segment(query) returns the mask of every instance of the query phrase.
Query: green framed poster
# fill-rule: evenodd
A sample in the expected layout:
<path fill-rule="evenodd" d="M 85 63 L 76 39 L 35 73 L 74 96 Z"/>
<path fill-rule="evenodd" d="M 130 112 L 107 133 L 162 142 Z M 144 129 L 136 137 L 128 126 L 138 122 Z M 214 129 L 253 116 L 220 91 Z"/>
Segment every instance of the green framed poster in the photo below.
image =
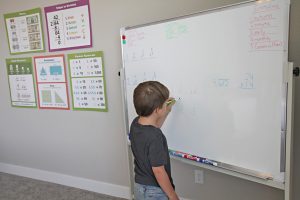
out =
<path fill-rule="evenodd" d="M 10 54 L 20 54 L 25 53 L 40 52 L 45 51 L 44 42 L 43 29 L 42 31 L 41 9 L 39 8 L 29 10 L 12 13 L 4 14 L 4 16 L 6 27 L 7 36 L 10 52 Z"/>
<path fill-rule="evenodd" d="M 107 107 L 106 86 L 104 74 L 103 53 L 102 51 L 95 51 L 97 52 L 92 52 L 72 54 L 68 54 L 68 59 L 69 73 L 71 85 L 71 89 L 73 110 L 78 110 L 99 111 L 106 112 L 108 111 Z"/>
<path fill-rule="evenodd" d="M 9 86 L 10 90 L 11 104 L 14 107 L 29 107 L 36 108 L 37 106 L 35 90 L 34 81 L 33 68 L 32 64 L 32 60 L 29 56 L 28 58 L 22 58 L 6 59 L 6 63 L 8 78 Z"/>

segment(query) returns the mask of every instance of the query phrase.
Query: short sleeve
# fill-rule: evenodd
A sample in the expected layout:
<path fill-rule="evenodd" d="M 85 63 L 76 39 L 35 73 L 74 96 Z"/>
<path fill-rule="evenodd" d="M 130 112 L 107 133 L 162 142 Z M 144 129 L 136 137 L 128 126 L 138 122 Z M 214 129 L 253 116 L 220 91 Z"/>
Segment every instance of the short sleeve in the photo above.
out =
<path fill-rule="evenodd" d="M 167 154 L 164 148 L 164 145 L 162 136 L 156 136 L 151 142 L 149 146 L 149 160 L 152 167 L 156 167 L 166 165 L 167 163 Z"/>

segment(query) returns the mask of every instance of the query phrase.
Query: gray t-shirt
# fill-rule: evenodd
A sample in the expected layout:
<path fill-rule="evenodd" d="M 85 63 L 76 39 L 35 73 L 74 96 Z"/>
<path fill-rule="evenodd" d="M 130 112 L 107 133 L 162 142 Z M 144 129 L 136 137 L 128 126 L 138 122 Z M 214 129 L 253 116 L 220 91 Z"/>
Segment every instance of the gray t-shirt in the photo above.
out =
<path fill-rule="evenodd" d="M 157 182 L 153 172 L 152 167 L 164 166 L 167 173 L 170 179 L 173 188 L 175 188 L 173 181 L 171 177 L 171 172 L 170 159 L 168 151 L 168 147 L 166 138 L 160 129 L 155 127 L 151 125 L 142 125 L 138 123 L 139 117 L 136 117 L 133 121 L 130 128 L 130 134 L 131 148 L 134 156 L 135 172 L 135 182 L 144 185 L 159 186 L 158 182 Z"/>

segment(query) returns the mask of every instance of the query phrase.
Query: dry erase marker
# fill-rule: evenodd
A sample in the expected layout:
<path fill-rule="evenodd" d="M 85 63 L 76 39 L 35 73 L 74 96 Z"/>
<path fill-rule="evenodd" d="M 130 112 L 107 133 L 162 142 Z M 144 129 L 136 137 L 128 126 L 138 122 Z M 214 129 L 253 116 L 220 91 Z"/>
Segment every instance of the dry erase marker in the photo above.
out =
<path fill-rule="evenodd" d="M 175 103 L 177 101 L 174 99 L 172 99 L 166 102 L 167 106 L 168 106 Z"/>
<path fill-rule="evenodd" d="M 177 151 L 169 150 L 169 152 L 171 155 L 184 158 L 184 156 L 185 154 L 181 152 Z"/>
<path fill-rule="evenodd" d="M 204 159 L 202 162 L 206 164 L 213 165 L 214 166 L 218 166 L 218 163 L 214 161 L 208 159 Z"/>

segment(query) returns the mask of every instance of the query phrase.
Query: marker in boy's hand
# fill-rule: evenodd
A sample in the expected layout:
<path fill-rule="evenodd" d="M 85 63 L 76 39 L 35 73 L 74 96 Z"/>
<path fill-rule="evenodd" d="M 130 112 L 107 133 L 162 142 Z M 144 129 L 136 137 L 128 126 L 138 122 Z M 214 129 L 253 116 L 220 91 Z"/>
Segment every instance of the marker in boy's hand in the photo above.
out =
<path fill-rule="evenodd" d="M 177 101 L 173 98 L 169 98 L 167 102 L 166 101 L 167 106 L 174 105 L 176 102 Z"/>

